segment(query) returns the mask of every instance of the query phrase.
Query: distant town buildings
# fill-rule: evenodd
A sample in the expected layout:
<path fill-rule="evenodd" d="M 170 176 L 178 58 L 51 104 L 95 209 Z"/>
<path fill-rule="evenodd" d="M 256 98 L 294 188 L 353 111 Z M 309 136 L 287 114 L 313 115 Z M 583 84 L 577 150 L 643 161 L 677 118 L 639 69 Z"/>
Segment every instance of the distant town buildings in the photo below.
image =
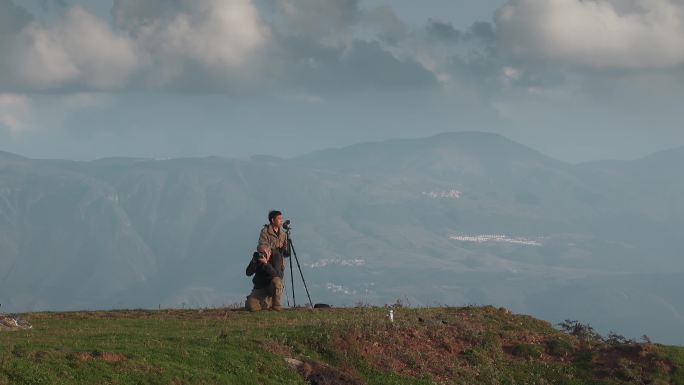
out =
<path fill-rule="evenodd" d="M 529 246 L 542 246 L 542 243 L 538 241 L 519 237 L 514 238 L 504 235 L 497 235 L 483 234 L 481 235 L 459 235 L 451 236 L 450 239 L 465 242 L 473 242 L 480 243 L 493 242 L 508 243 Z"/>

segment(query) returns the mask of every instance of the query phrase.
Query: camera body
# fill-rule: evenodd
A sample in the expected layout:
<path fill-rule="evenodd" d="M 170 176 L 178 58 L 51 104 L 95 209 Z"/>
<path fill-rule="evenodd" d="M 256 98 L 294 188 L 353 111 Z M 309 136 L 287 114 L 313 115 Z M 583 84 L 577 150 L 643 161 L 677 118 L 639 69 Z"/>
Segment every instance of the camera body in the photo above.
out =
<path fill-rule="evenodd" d="M 263 257 L 265 257 L 267 256 L 266 253 L 262 252 L 254 252 L 252 257 L 255 261 Z"/>

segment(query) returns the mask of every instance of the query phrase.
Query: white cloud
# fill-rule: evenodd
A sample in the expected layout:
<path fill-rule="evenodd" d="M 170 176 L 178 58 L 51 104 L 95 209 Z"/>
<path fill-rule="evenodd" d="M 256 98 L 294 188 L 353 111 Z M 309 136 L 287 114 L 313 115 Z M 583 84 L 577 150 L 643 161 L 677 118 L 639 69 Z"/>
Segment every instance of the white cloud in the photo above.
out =
<path fill-rule="evenodd" d="M 27 124 L 25 120 L 28 114 L 29 106 L 29 99 L 24 95 L 0 93 L 0 128 L 4 128 L 14 135 L 15 135 L 27 128 Z"/>
<path fill-rule="evenodd" d="M 506 87 L 510 87 L 510 86 L 521 78 L 522 74 L 520 70 L 516 68 L 506 66 L 501 71 L 501 78 L 502 82 Z"/>
<path fill-rule="evenodd" d="M 123 87 L 132 74 L 141 66 L 142 62 L 133 42 L 125 36 L 120 36 L 111 31 L 107 24 L 81 7 L 76 6 L 69 9 L 61 18 L 50 24 L 34 22 L 26 26 L 15 36 L 10 53 L 10 68 L 21 84 L 34 89 L 44 89 L 68 86 L 78 86 L 96 89 L 115 89 Z"/>
<path fill-rule="evenodd" d="M 15 89 L 42 90 L 78 89 L 83 90 L 115 90 L 125 88 L 134 79 L 151 79 L 152 85 L 163 86 L 191 70 L 212 71 L 224 77 L 230 76 L 235 70 L 246 66 L 256 51 L 268 43 L 269 29 L 261 22 L 259 12 L 250 0 L 225 0 L 134 1 L 120 0 L 114 5 L 113 16 L 120 30 L 115 31 L 108 23 L 79 6 L 69 7 L 61 16 L 49 21 L 35 20 L 9 35 L 0 63 L 10 70 L 2 76 L 2 82 Z"/>
<path fill-rule="evenodd" d="M 433 86 L 434 76 L 426 71 L 430 61 L 428 53 L 418 55 L 412 50 L 388 46 L 384 41 L 398 42 L 407 32 L 406 27 L 388 7 L 375 9 L 373 14 L 365 18 L 357 0 L 137 0 L 115 0 L 111 13 L 113 25 L 80 6 L 65 7 L 62 15 L 42 19 L 26 17 L 6 34 L 9 38 L 0 40 L 0 88 L 17 92 L 78 92 L 119 91 L 129 89 L 152 89 L 177 91 L 248 92 L 284 84 L 297 95 L 316 95 L 346 87 L 373 84 L 377 86 L 427 84 Z M 437 64 L 431 68 L 443 82 L 448 82 L 450 75 Z M 354 30 L 370 28 L 366 33 L 363 38 L 355 37 Z M 317 67 L 307 70 L 301 63 L 314 63 Z M 310 103 L 319 101 L 308 97 Z"/>
<path fill-rule="evenodd" d="M 496 21 L 504 47 L 515 55 L 555 61 L 563 64 L 596 68 L 638 69 L 665 68 L 684 64 L 684 4 L 678 0 L 511 0 L 496 12 Z"/>
<path fill-rule="evenodd" d="M 261 21 L 259 13 L 250 0 L 182 0 L 174 2 L 118 0 L 115 5 L 113 13 L 116 24 L 131 33 L 141 47 L 153 57 L 156 66 L 162 66 L 168 78 L 178 74 L 184 70 L 184 61 L 189 60 L 207 69 L 223 71 L 230 71 L 245 65 L 256 51 L 268 42 L 269 30 Z"/>
<path fill-rule="evenodd" d="M 311 37 L 315 39 L 323 39 L 332 36 L 338 35 L 355 23 L 360 15 L 358 4 L 359 0 L 276 0 L 280 12 L 285 16 L 287 23 L 285 27 L 289 34 Z"/>

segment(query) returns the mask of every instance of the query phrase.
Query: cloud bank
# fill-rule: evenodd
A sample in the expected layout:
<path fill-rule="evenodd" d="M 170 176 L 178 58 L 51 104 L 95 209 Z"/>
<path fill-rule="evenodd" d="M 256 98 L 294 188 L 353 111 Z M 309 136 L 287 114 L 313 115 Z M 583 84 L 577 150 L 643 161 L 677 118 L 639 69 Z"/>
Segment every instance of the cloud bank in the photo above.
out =
<path fill-rule="evenodd" d="M 25 128 L 26 124 L 24 121 L 29 109 L 29 101 L 27 97 L 23 95 L 5 94 L 0 93 L 0 129 L 4 128 L 11 134 L 16 135 Z"/>
<path fill-rule="evenodd" d="M 10 0 L 0 0 L 2 20 L 2 35 L 0 49 L 5 53 L 0 61 L 5 73 L 0 79 L 0 87 L 30 91 L 83 89 L 88 90 L 119 90 L 131 85 L 142 77 L 143 84 L 162 86 L 180 76 L 193 65 L 201 70 L 230 72 L 248 64 L 251 55 L 268 41 L 268 28 L 261 23 L 258 11 L 249 0 L 233 0 L 228 2 L 217 0 L 141 1 L 116 0 L 112 12 L 115 27 L 79 6 L 72 6 L 54 20 L 47 21 L 35 20 L 24 9 L 17 6 Z M 13 22 L 4 23 L 5 18 Z"/>
<path fill-rule="evenodd" d="M 318 92 L 332 91 L 361 85 L 378 86 L 414 86 L 433 82 L 429 71 L 422 67 L 415 58 L 397 55 L 375 39 L 362 39 L 355 35 L 355 26 L 374 24 L 387 33 L 398 34 L 403 25 L 390 12 L 366 14 L 360 9 L 357 0 L 316 1 L 310 0 L 267 0 L 259 8 L 252 0 L 115 0 L 111 12 L 112 24 L 77 6 L 68 7 L 54 20 L 37 20 L 11 0 L 0 0 L 3 18 L 12 21 L 4 24 L 0 50 L 6 53 L 0 60 L 4 75 L 0 75 L 0 88 L 15 92 L 68 91 L 116 91 L 128 88 L 166 90 L 190 89 L 194 91 L 229 92 L 236 89 L 241 92 L 267 84 L 272 88 L 289 87 Z"/>
<path fill-rule="evenodd" d="M 115 24 L 128 35 L 133 42 L 149 57 L 156 70 L 160 68 L 169 76 L 173 75 L 173 67 L 178 73 L 186 65 L 196 64 L 205 69 L 230 71 L 239 68 L 248 63 L 253 53 L 265 45 L 268 39 L 269 30 L 262 22 L 258 11 L 250 0 L 188 0 L 170 1 L 148 0 L 116 0 L 112 12 Z"/>
<path fill-rule="evenodd" d="M 215 92 L 243 91 L 264 86 L 274 88 L 290 87 L 302 92 L 324 93 L 361 87 L 431 87 L 438 83 L 467 89 L 474 84 L 490 86 L 499 79 L 498 87 L 511 87 L 512 80 L 531 79 L 524 63 L 541 63 L 549 70 L 655 70 L 675 68 L 684 64 L 684 3 L 680 0 L 510 0 L 495 13 L 494 23 L 476 22 L 468 29 L 461 31 L 445 20 L 429 19 L 423 27 L 406 25 L 388 6 L 362 8 L 358 0 L 114 0 L 110 21 L 99 18 L 80 6 L 64 7 L 62 15 L 50 20 L 38 20 L 11 0 L 0 0 L 0 90 L 16 92 L 65 91 L 113 91 L 125 89 L 191 89 Z"/>
<path fill-rule="evenodd" d="M 684 3 L 677 0 L 511 0 L 505 6 L 498 10 L 495 16 L 502 47 L 516 56 L 552 61 L 556 64 L 606 69 L 645 69 L 675 67 L 684 64 Z"/>
<path fill-rule="evenodd" d="M 72 7 L 58 20 L 53 24 L 45 25 L 35 22 L 29 24 L 13 37 L 8 56 L 10 71 L 20 84 L 33 89 L 46 89 L 58 87 L 81 86 L 96 89 L 114 89 L 125 86 L 127 80 L 142 64 L 134 43 L 130 39 L 113 33 L 105 23 L 79 7 Z"/>

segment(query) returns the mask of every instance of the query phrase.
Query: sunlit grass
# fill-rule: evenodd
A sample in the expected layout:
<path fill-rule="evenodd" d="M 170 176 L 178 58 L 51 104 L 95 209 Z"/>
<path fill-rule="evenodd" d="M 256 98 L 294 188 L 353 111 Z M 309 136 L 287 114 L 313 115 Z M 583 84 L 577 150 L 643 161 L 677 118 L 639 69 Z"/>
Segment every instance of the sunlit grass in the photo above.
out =
<path fill-rule="evenodd" d="M 546 322 L 492 307 L 394 309 L 395 321 L 390 323 L 386 308 L 361 307 L 313 311 L 302 309 L 279 312 L 250 313 L 228 309 L 49 313 L 28 314 L 24 317 L 34 326 L 32 330 L 0 333 L 0 385 L 112 384 L 305 384 L 304 380 L 285 363 L 285 357 L 316 360 L 353 374 L 368 384 L 554 384 L 683 383 L 684 349 L 651 345 L 641 345 L 624 348 L 598 344 L 589 349 L 574 337 L 559 332 Z"/>

